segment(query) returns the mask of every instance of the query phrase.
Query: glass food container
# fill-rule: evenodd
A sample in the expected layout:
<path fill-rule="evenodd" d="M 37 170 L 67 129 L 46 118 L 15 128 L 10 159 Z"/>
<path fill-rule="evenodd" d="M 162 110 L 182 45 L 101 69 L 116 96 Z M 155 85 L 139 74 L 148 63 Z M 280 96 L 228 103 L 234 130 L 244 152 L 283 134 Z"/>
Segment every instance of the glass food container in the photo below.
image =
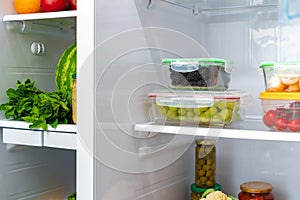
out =
<path fill-rule="evenodd" d="M 264 80 L 265 87 L 265 91 L 272 92 L 299 92 L 300 90 L 300 62 L 265 62 L 260 65 L 260 69 L 262 69 Z"/>
<path fill-rule="evenodd" d="M 169 84 L 170 88 L 176 89 L 180 89 L 205 90 L 225 90 L 229 87 L 230 77 L 231 77 L 232 63 L 226 60 L 214 58 L 205 58 L 183 59 L 175 59 L 163 59 L 162 62 L 163 66 L 167 66 L 166 70 L 166 75 L 168 76 Z"/>
<path fill-rule="evenodd" d="M 290 93 L 284 92 L 261 92 L 259 97 L 261 100 L 262 107 L 263 123 L 268 127 L 274 130 L 285 131 L 300 132 L 300 92 L 294 92 Z"/>
<path fill-rule="evenodd" d="M 238 195 L 238 199 L 241 200 L 275 200 L 275 196 L 271 192 L 273 188 L 271 184 L 270 183 L 264 182 L 255 181 L 253 182 L 246 182 L 241 184 L 240 187 L 241 191 Z"/>
<path fill-rule="evenodd" d="M 77 122 L 77 83 L 76 74 L 73 74 L 72 76 L 73 80 L 72 91 L 72 119 L 75 125 Z"/>
<path fill-rule="evenodd" d="M 195 183 L 194 182 L 191 186 L 191 200 L 200 200 L 204 192 L 208 189 L 211 189 L 209 188 L 205 188 L 197 187 Z M 222 186 L 220 184 L 216 183 L 214 187 L 212 188 L 217 191 L 221 191 L 222 190 Z"/>
<path fill-rule="evenodd" d="M 195 141 L 196 145 L 195 150 L 195 184 L 197 187 L 206 188 L 211 188 L 215 186 L 216 182 L 216 145 L 216 141 L 214 140 L 209 140 L 199 139 Z"/>
<path fill-rule="evenodd" d="M 147 94 L 152 105 L 150 115 L 153 121 L 160 124 L 181 125 L 187 125 L 202 126 L 206 127 L 211 126 L 228 126 L 234 121 L 241 121 L 244 117 L 244 104 L 241 104 L 241 100 L 242 92 L 230 91 L 180 91 L 176 90 L 170 91 L 160 90 L 162 91 L 157 91 Z"/>

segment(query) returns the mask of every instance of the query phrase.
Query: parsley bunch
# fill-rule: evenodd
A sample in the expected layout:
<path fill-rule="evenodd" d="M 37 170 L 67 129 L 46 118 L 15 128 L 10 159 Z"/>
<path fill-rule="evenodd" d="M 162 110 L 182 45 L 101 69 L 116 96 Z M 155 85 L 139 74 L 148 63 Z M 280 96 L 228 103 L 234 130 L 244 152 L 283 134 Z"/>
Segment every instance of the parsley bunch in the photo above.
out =
<path fill-rule="evenodd" d="M 0 105 L 0 110 L 5 112 L 5 116 L 7 119 L 11 118 L 15 120 L 24 121 L 31 123 L 28 127 L 32 129 L 37 128 L 41 128 L 44 130 L 48 130 L 48 123 L 51 127 L 56 128 L 58 124 L 65 124 L 72 123 L 72 106 L 71 95 L 69 92 L 65 91 L 47 92 L 39 90 L 30 79 L 26 79 L 24 83 L 21 83 L 18 79 L 17 84 L 17 89 L 10 88 L 6 91 L 9 101 L 6 103 Z"/>

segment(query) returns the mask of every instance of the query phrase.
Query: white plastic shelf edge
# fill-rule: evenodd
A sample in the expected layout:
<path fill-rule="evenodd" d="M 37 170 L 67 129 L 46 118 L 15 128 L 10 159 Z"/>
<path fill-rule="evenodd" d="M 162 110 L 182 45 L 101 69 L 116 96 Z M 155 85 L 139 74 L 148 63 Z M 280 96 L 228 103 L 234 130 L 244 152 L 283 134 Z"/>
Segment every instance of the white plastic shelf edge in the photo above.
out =
<path fill-rule="evenodd" d="M 282 141 L 289 141 L 300 142 L 300 133 L 288 132 L 283 132 L 267 130 L 248 130 L 237 128 L 206 128 L 194 127 L 182 126 L 164 125 L 160 125 L 153 123 L 146 123 L 142 124 L 136 124 L 134 128 L 135 131 L 146 132 L 154 132 L 159 133 L 176 134 L 196 136 L 200 136 L 207 137 L 205 136 L 214 137 L 226 138 L 237 139 L 261 140 Z"/>
<path fill-rule="evenodd" d="M 69 11 L 65 11 L 53 12 L 37 13 L 23 14 L 19 14 L 7 15 L 3 16 L 3 21 L 6 22 L 16 21 L 31 20 L 47 19 L 58 18 L 76 17 L 77 16 L 77 12 L 76 10 L 74 10 Z"/>

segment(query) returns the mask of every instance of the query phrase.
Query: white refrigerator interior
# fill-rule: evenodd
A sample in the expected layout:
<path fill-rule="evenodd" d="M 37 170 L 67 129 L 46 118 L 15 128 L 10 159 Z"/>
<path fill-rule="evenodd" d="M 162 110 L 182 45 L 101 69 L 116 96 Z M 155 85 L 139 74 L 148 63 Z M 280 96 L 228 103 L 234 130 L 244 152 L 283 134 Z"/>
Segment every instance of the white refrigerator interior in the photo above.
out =
<path fill-rule="evenodd" d="M 78 200 L 153 200 L 172 199 L 177 200 L 190 199 L 190 186 L 195 180 L 195 139 L 206 137 L 217 139 L 217 183 L 221 184 L 224 192 L 237 197 L 240 190 L 240 184 L 247 181 L 265 181 L 271 183 L 276 199 L 297 200 L 300 187 L 298 179 L 298 155 L 300 151 L 299 133 L 292 133 L 271 131 L 262 124 L 262 110 L 259 95 L 265 88 L 262 75 L 259 69 L 260 63 L 266 61 L 299 61 L 300 55 L 300 3 L 296 0 L 104 0 L 89 1 L 78 0 L 78 10 L 48 13 L 21 15 L 16 14 L 12 0 L 1 0 L 0 5 L 0 15 L 3 22 L 0 26 L 1 47 L 0 52 L 0 104 L 7 101 L 6 89 L 15 88 L 17 80 L 23 81 L 27 78 L 35 82 L 36 86 L 45 91 L 52 91 L 56 90 L 55 75 L 57 62 L 64 50 L 73 43 L 77 42 L 77 61 L 78 123 L 59 126 L 46 132 L 39 130 L 29 130 L 26 123 L 6 120 L 3 111 L 0 115 L 0 136 L 2 140 L 0 147 L 0 199 L 7 200 L 65 199 L 76 190 Z M 251 103 L 246 109 L 245 121 L 228 128 L 199 128 L 176 126 L 156 126 L 148 123 L 153 122 L 151 105 L 148 99 L 148 93 L 161 89 L 168 89 L 168 78 L 161 64 L 163 58 L 190 58 L 219 58 L 233 61 L 234 65 L 229 88 L 244 91 L 251 95 Z"/>
<path fill-rule="evenodd" d="M 291 20 L 280 17 L 283 2 L 275 0 L 262 1 L 250 0 L 228 1 L 223 0 L 203 1 L 166 0 L 161 1 L 131 0 L 96 1 L 95 10 L 95 69 L 96 78 L 95 89 L 96 115 L 95 124 L 96 128 L 95 137 L 95 195 L 97 199 L 190 199 L 190 186 L 194 181 L 194 137 L 192 132 L 188 136 L 133 130 L 134 124 L 150 122 L 149 105 L 146 94 L 156 89 L 167 89 L 167 81 L 162 69 L 161 62 L 162 58 L 177 57 L 191 58 L 202 57 L 224 58 L 235 63 L 229 88 L 243 90 L 251 94 L 252 101 L 246 112 L 246 121 L 260 121 L 260 123 L 242 124 L 236 128 L 234 133 L 243 134 L 244 130 L 261 130 L 261 134 L 268 132 L 261 122 L 261 103 L 258 96 L 265 89 L 262 75 L 259 71 L 259 63 L 266 61 L 293 61 L 299 59 L 299 47 L 297 37 L 299 30 L 299 20 L 295 19 Z M 244 182 L 256 180 L 270 182 L 273 186 L 276 199 L 297 199 L 297 192 L 300 186 L 297 177 L 297 154 L 300 150 L 300 143 L 291 141 L 273 141 L 272 136 L 266 139 L 258 138 L 251 138 L 251 133 L 244 139 L 222 138 L 223 129 L 219 129 L 217 141 L 217 182 L 222 185 L 224 192 L 237 196 L 240 190 L 239 185 Z M 206 131 L 208 136 L 214 131 Z"/>

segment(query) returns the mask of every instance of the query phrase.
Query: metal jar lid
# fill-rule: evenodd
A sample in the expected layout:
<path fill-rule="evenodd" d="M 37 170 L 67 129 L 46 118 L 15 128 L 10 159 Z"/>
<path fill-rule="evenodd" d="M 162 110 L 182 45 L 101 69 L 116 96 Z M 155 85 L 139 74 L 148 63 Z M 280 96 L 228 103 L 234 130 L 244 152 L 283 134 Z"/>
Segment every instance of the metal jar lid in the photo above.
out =
<path fill-rule="evenodd" d="M 271 184 L 266 182 L 254 181 L 250 182 L 241 183 L 240 188 L 243 192 L 259 194 L 264 193 L 269 193 L 271 192 L 273 188 Z"/>

